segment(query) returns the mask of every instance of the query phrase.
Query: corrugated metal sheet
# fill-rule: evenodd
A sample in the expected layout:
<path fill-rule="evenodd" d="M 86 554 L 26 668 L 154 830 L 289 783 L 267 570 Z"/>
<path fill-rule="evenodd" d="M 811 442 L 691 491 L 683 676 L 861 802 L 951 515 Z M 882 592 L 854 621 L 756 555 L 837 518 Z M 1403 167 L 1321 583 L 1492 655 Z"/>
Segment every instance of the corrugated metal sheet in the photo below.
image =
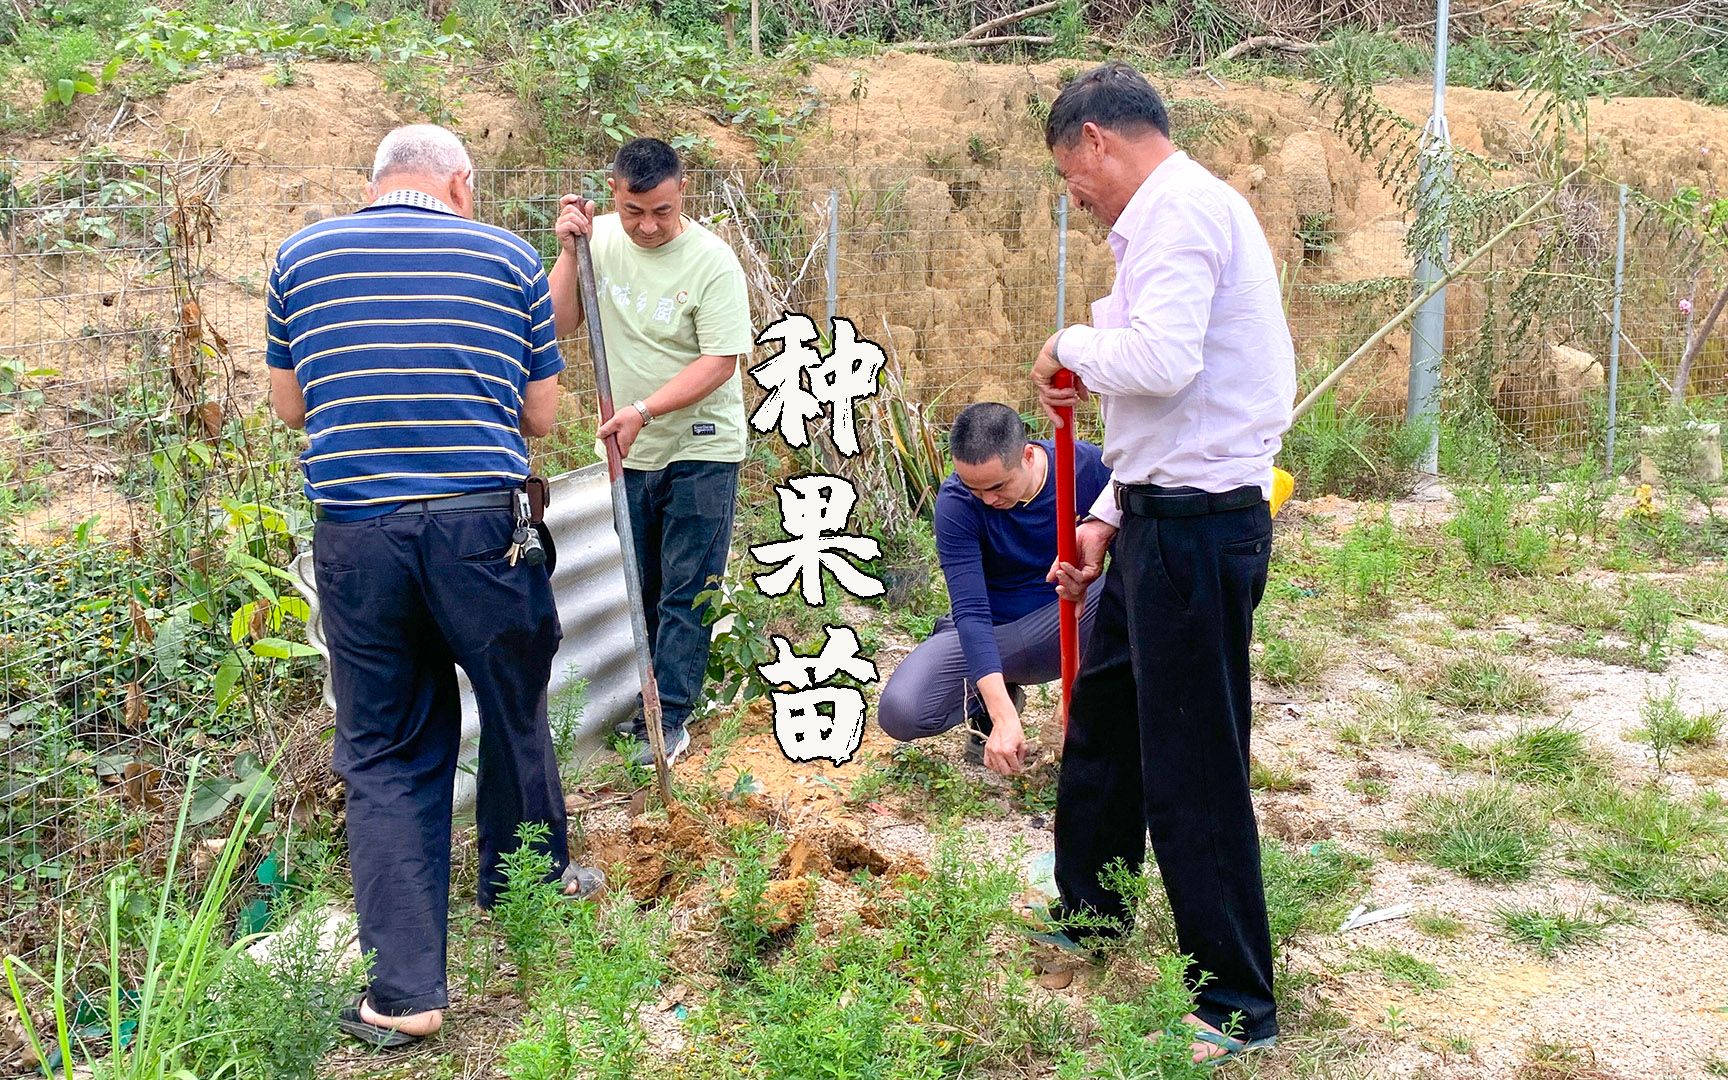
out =
<path fill-rule="evenodd" d="M 547 523 L 557 547 L 557 568 L 552 581 L 564 637 L 553 665 L 551 696 L 554 701 L 579 680 L 587 680 L 586 706 L 581 714 L 577 746 L 583 753 L 602 742 L 607 731 L 632 710 L 640 687 L 635 665 L 621 553 L 613 523 L 606 465 L 601 463 L 551 479 Z M 470 806 L 474 793 L 473 761 L 477 752 L 479 718 L 471 686 L 458 667 L 463 716 L 462 769 L 458 772 L 456 798 L 458 809 Z M 312 609 L 307 640 L 328 660 L 309 549 L 294 560 L 290 570 Z M 325 702 L 333 708 L 334 703 L 326 676 Z"/>

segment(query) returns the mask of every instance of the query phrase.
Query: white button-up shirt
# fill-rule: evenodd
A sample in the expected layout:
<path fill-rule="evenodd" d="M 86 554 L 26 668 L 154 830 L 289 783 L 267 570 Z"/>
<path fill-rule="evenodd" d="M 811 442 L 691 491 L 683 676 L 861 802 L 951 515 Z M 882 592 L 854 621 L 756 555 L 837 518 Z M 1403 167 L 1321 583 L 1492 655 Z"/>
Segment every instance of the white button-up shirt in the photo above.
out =
<path fill-rule="evenodd" d="M 1157 166 L 1133 195 L 1108 237 L 1118 269 L 1111 293 L 1092 305 L 1092 324 L 1068 327 L 1057 342 L 1058 359 L 1100 397 L 1106 432 L 1103 457 L 1117 483 L 1192 487 L 1215 493 L 1256 485 L 1270 498 L 1272 465 L 1291 417 L 1295 386 L 1294 351 L 1279 292 L 1278 275 L 1265 235 L 1245 198 L 1184 153 L 1176 152 Z M 1105 489 L 1090 514 L 1113 525 L 1121 524 L 1112 489 Z"/>

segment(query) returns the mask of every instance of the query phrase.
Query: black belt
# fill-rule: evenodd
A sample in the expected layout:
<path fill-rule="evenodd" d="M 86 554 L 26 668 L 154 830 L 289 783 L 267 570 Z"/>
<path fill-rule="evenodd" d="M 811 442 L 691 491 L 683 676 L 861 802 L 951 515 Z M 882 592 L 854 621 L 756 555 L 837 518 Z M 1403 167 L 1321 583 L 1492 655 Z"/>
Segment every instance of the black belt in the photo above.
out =
<path fill-rule="evenodd" d="M 509 509 L 513 507 L 516 494 L 516 489 L 500 489 L 457 496 L 417 500 L 400 504 L 382 516 L 392 514 L 426 512 L 433 513 L 485 509 Z M 314 504 L 314 518 L 322 521 L 326 516 L 322 507 Z"/>
<path fill-rule="evenodd" d="M 1118 484 L 1114 485 L 1116 506 L 1124 513 L 1147 518 L 1172 518 L 1197 516 L 1240 509 L 1264 503 L 1265 497 L 1258 486 L 1246 486 L 1222 493 L 1212 493 L 1189 487 L 1167 487 L 1150 484 Z"/>

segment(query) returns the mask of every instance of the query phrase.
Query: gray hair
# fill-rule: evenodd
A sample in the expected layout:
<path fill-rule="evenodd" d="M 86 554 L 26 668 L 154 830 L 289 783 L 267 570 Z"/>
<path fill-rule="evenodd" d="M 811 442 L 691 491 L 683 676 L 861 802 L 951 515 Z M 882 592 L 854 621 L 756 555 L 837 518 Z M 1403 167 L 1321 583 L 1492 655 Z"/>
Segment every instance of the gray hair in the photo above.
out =
<path fill-rule="evenodd" d="M 396 128 L 386 135 L 377 148 L 371 179 L 376 182 L 391 174 L 399 173 L 444 179 L 466 170 L 472 172 L 472 162 L 460 139 L 452 132 L 438 125 L 420 124 Z"/>

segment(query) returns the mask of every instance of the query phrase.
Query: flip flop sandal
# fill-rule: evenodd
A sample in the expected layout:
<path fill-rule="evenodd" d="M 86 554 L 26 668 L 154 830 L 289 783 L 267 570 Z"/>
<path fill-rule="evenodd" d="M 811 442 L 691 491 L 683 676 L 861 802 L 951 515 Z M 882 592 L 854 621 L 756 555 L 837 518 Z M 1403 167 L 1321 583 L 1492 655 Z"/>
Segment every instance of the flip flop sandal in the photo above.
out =
<path fill-rule="evenodd" d="M 1245 1040 L 1225 1035 L 1207 1028 L 1189 1028 L 1182 1026 L 1166 1029 L 1165 1034 L 1179 1039 L 1185 1036 L 1192 1042 L 1200 1042 L 1220 1048 L 1223 1052 L 1196 1064 L 1211 1067 L 1236 1058 L 1248 1052 L 1273 1048 L 1276 1044 L 1276 1035 L 1254 1040 Z"/>
<path fill-rule="evenodd" d="M 597 868 L 582 866 L 572 862 L 568 864 L 560 879 L 562 894 L 566 899 L 575 900 L 591 899 L 603 892 L 606 886 L 605 874 Z M 569 888 L 573 883 L 578 886 L 575 892 L 568 892 Z"/>
<path fill-rule="evenodd" d="M 418 1043 L 426 1038 L 368 1022 L 362 1018 L 361 1006 L 366 996 L 362 992 L 339 1012 L 337 1023 L 340 1030 L 354 1039 L 377 1049 L 397 1049 Z"/>

